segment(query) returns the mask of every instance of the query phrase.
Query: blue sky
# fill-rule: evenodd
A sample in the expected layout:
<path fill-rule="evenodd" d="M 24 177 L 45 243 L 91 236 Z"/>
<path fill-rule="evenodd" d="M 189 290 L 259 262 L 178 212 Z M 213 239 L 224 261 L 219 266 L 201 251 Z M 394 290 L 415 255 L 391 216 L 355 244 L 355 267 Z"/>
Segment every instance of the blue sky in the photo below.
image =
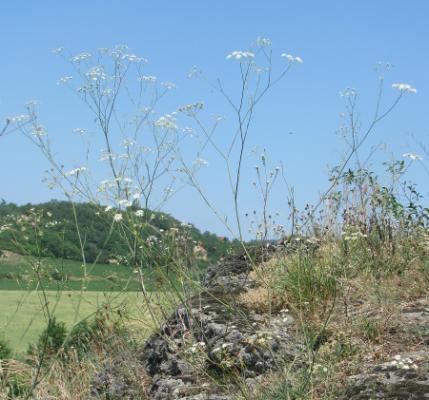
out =
<path fill-rule="evenodd" d="M 195 64 L 211 79 L 221 78 L 233 91 L 237 69 L 225 56 L 233 50 L 244 50 L 259 36 L 272 39 L 274 55 L 285 52 L 301 56 L 304 60 L 266 98 L 257 111 L 245 161 L 246 170 L 243 181 L 242 211 L 249 212 L 261 206 L 251 189 L 255 162 L 250 149 L 255 147 L 258 155 L 264 148 L 273 164 L 283 163 L 289 184 L 294 186 L 298 204 L 316 201 L 319 192 L 327 187 L 327 166 L 336 164 L 344 147 L 337 134 L 344 102 L 338 93 L 346 87 L 354 87 L 359 91 L 360 116 L 364 126 L 370 120 L 377 93 L 377 73 L 374 68 L 379 61 L 392 63 L 394 67 L 386 76 L 386 106 L 396 94 L 390 87 L 393 82 L 406 82 L 417 88 L 417 95 L 407 95 L 389 118 L 378 126 L 363 153 L 373 146 L 386 144 L 394 157 L 401 158 L 404 152 L 420 152 L 417 141 L 427 144 L 429 131 L 429 23 L 429 3 L 423 0 L 411 2 L 386 0 L 372 1 L 252 1 L 112 1 L 31 1 L 16 0 L 3 3 L 0 19 L 0 46 L 2 50 L 2 73 L 0 77 L 0 118 L 21 113 L 23 103 L 36 99 L 40 102 L 40 121 L 51 134 L 56 155 L 71 165 L 79 158 L 80 144 L 70 137 L 72 128 L 91 123 L 85 110 L 74 96 L 56 82 L 70 67 L 50 51 L 60 45 L 73 53 L 126 43 L 132 52 L 149 59 L 150 70 L 156 75 L 178 85 L 168 102 L 169 106 L 210 98 L 211 113 L 225 109 L 225 104 L 205 87 L 188 82 L 186 75 Z M 17 135 L 8 135 L 0 139 L 0 197 L 17 203 L 40 202 L 60 195 L 49 190 L 41 181 L 48 164 L 29 142 Z M 166 206 L 167 211 L 202 228 L 224 233 L 224 229 L 191 189 L 183 191 Z M 222 214 L 229 215 L 231 201 L 216 160 L 208 158 L 209 165 L 201 176 L 207 190 Z M 286 217 L 285 189 L 280 185 L 273 194 L 271 209 Z M 427 176 L 419 163 L 410 167 L 409 178 L 419 183 L 423 193 L 427 194 Z M 388 152 L 374 158 L 373 167 L 377 170 L 383 160 L 390 157 Z"/>

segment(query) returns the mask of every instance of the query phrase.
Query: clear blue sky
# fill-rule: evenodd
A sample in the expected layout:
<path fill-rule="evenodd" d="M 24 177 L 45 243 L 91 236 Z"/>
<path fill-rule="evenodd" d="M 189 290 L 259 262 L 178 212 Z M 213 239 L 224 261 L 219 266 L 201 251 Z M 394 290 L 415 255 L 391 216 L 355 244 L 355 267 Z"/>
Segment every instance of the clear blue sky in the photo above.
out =
<path fill-rule="evenodd" d="M 301 56 L 304 60 L 266 99 L 256 116 L 249 147 L 258 146 L 258 152 L 265 148 L 274 164 L 283 161 L 289 183 L 294 186 L 299 204 L 315 201 L 319 192 L 327 187 L 327 166 L 337 163 L 342 145 L 335 133 L 339 126 L 339 113 L 343 111 L 343 100 L 338 93 L 346 87 L 356 87 L 360 94 L 362 122 L 367 124 L 376 97 L 377 75 L 373 67 L 380 61 L 392 63 L 395 67 L 386 77 L 386 105 L 393 97 L 392 82 L 407 82 L 418 89 L 418 94 L 406 96 L 388 120 L 380 125 L 369 140 L 368 147 L 385 143 L 397 158 L 407 151 L 421 152 L 412 136 L 427 144 L 429 131 L 429 1 L 406 2 L 398 0 L 286 1 L 275 0 L 257 1 L 193 1 L 153 1 L 107 0 L 45 1 L 16 0 L 2 2 L 0 17 L 0 42 L 2 65 L 0 79 L 0 118 L 21 113 L 22 105 L 29 100 L 37 99 L 40 103 L 41 122 L 53 136 L 54 149 L 72 165 L 80 149 L 78 143 L 69 138 L 71 129 L 89 123 L 81 104 L 65 89 L 55 83 L 70 68 L 50 51 L 60 45 L 74 53 L 126 43 L 132 52 L 148 58 L 154 74 L 178 84 L 178 105 L 184 99 L 201 100 L 203 91 L 188 84 L 185 77 L 192 66 L 197 65 L 210 78 L 221 77 L 229 84 L 236 67 L 224 58 L 232 50 L 243 50 L 259 36 L 271 38 L 275 53 L 287 52 Z M 47 163 L 27 141 L 15 134 L 0 138 L 0 198 L 19 203 L 44 201 L 57 196 L 40 183 Z M 222 233 L 224 229 L 191 191 L 184 191 L 167 206 L 167 211 L 204 229 L 209 229 Z M 214 201 L 225 214 L 229 213 L 226 186 L 219 182 L 216 161 L 210 163 L 203 176 Z M 250 190 L 253 171 L 248 171 L 244 176 L 243 213 L 260 207 Z M 411 166 L 408 177 L 420 183 L 422 191 L 427 195 L 427 178 L 420 164 Z M 286 214 L 284 191 L 280 186 L 273 199 L 271 211 Z M 225 107 L 220 100 L 211 104 L 213 113 Z M 256 162 L 246 153 L 246 166 L 253 166 Z"/>

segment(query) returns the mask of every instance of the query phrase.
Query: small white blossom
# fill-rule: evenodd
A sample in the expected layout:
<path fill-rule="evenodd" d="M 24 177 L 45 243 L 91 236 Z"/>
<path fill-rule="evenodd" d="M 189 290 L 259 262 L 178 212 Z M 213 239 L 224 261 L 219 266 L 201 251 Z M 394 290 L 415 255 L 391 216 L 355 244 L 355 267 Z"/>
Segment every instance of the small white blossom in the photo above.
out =
<path fill-rule="evenodd" d="M 105 207 L 104 211 L 106 212 L 110 211 L 113 207 L 110 205 L 109 205 Z"/>
<path fill-rule="evenodd" d="M 354 88 L 347 88 L 340 92 L 340 96 L 343 97 L 352 97 L 357 95 L 357 90 Z"/>
<path fill-rule="evenodd" d="M 46 135 L 46 131 L 45 130 L 42 126 L 38 125 L 36 126 L 35 126 L 32 132 L 32 135 L 37 137 L 41 137 Z"/>
<path fill-rule="evenodd" d="M 102 67 L 91 67 L 85 75 L 91 80 L 94 81 L 106 80 L 106 75 Z"/>
<path fill-rule="evenodd" d="M 193 161 L 193 164 L 199 166 L 207 166 L 208 164 L 208 162 L 204 159 L 201 157 L 199 157 Z"/>
<path fill-rule="evenodd" d="M 142 210 L 137 210 L 135 213 L 136 216 L 139 217 L 143 217 L 144 215 L 144 211 Z"/>
<path fill-rule="evenodd" d="M 394 83 L 393 85 L 392 83 L 392 88 L 396 89 L 402 92 L 417 93 L 417 89 L 408 84 L 402 83 Z"/>
<path fill-rule="evenodd" d="M 79 54 L 73 57 L 72 56 L 72 61 L 78 63 L 82 61 L 86 60 L 91 57 L 91 54 L 86 52 L 83 52 Z"/>
<path fill-rule="evenodd" d="M 229 59 L 239 60 L 248 59 L 254 58 L 254 53 L 247 51 L 234 51 L 229 54 L 228 54 L 226 58 Z"/>
<path fill-rule="evenodd" d="M 16 116 L 10 116 L 6 118 L 6 121 L 10 123 L 18 123 L 26 121 L 29 118 L 28 115 L 18 115 Z"/>
<path fill-rule="evenodd" d="M 115 222 L 119 222 L 123 220 L 123 218 L 122 214 L 118 213 L 114 215 L 113 219 Z"/>
<path fill-rule="evenodd" d="M 423 156 L 422 158 L 420 155 L 413 153 L 405 153 L 404 152 L 403 157 L 409 158 L 410 160 L 417 161 L 415 160 L 419 161 L 423 160 Z"/>
<path fill-rule="evenodd" d="M 176 85 L 173 83 L 166 81 L 167 82 L 162 82 L 161 85 L 162 86 L 166 88 L 168 90 L 170 90 L 176 88 Z"/>
<path fill-rule="evenodd" d="M 289 63 L 295 63 L 302 64 L 303 62 L 302 58 L 298 56 L 294 56 L 290 54 L 284 53 L 282 53 L 281 56 L 282 58 L 286 58 Z"/>
<path fill-rule="evenodd" d="M 155 123 L 155 126 L 162 128 L 169 129 L 173 129 L 173 130 L 177 129 L 177 125 L 175 123 L 175 119 L 172 115 L 168 114 L 164 116 L 159 118 Z"/>
<path fill-rule="evenodd" d="M 71 176 L 80 174 L 80 173 L 85 171 L 88 169 L 85 167 L 78 167 L 66 172 L 65 176 Z"/>
<path fill-rule="evenodd" d="M 72 76 L 67 76 L 67 75 L 62 77 L 58 80 L 58 84 L 67 84 L 72 78 Z"/>
<path fill-rule="evenodd" d="M 268 38 L 258 37 L 256 41 L 256 44 L 261 47 L 266 46 L 270 46 L 272 43 L 271 39 Z"/>

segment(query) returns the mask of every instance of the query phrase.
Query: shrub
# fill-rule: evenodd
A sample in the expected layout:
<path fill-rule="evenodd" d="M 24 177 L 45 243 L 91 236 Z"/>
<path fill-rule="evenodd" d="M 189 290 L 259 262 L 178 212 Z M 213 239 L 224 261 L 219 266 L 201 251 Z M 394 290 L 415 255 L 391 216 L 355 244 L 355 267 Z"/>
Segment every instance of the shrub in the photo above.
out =
<path fill-rule="evenodd" d="M 54 355 L 58 353 L 63 347 L 67 334 L 65 323 L 61 321 L 57 322 L 55 316 L 48 320 L 48 324 L 44 331 L 40 335 L 37 343 L 35 348 L 31 345 L 28 351 L 29 354 L 35 354 L 39 357 L 49 357 Z"/>
<path fill-rule="evenodd" d="M 8 344 L 5 340 L 0 338 L 0 360 L 2 360 L 10 358 L 12 354 L 12 351 Z"/>

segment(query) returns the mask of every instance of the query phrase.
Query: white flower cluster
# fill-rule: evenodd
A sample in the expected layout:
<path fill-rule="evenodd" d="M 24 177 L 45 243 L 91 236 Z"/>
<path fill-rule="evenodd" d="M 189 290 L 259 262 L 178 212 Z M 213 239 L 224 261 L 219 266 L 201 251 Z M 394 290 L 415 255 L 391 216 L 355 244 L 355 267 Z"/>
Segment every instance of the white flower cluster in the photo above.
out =
<path fill-rule="evenodd" d="M 18 123 L 23 122 L 27 120 L 28 120 L 29 116 L 27 115 L 18 115 L 16 116 L 10 116 L 6 118 L 6 121 L 9 123 Z"/>
<path fill-rule="evenodd" d="M 298 56 L 294 56 L 290 54 L 284 53 L 282 53 L 281 56 L 282 58 L 286 58 L 286 60 L 290 63 L 295 63 L 302 64 L 303 62 L 302 58 Z"/>
<path fill-rule="evenodd" d="M 82 166 L 83 167 L 78 167 L 71 170 L 65 173 L 66 176 L 70 176 L 77 175 L 87 170 L 87 168 Z"/>
<path fill-rule="evenodd" d="M 263 47 L 266 46 L 270 46 L 272 43 L 271 39 L 268 38 L 258 37 L 256 41 L 257 46 Z"/>
<path fill-rule="evenodd" d="M 165 87 L 168 90 L 175 89 L 176 87 L 176 85 L 175 84 L 171 82 L 165 81 L 166 82 L 161 82 L 161 86 Z"/>
<path fill-rule="evenodd" d="M 122 57 L 122 59 L 132 62 L 147 62 L 147 60 L 134 54 L 124 54 Z"/>
<path fill-rule="evenodd" d="M 84 61 L 91 57 L 91 54 L 86 52 L 83 52 L 71 58 L 72 61 L 78 63 L 82 61 Z"/>
<path fill-rule="evenodd" d="M 402 358 L 401 355 L 395 355 L 393 358 L 395 359 L 389 363 L 391 366 L 395 366 L 401 369 L 406 370 L 413 369 L 417 371 L 418 367 L 411 358 Z"/>
<path fill-rule="evenodd" d="M 122 146 L 126 147 L 130 147 L 135 145 L 136 143 L 136 141 L 132 139 L 126 138 L 122 140 Z"/>
<path fill-rule="evenodd" d="M 228 59 L 239 60 L 243 60 L 250 59 L 254 58 L 255 54 L 249 51 L 234 51 L 229 54 L 228 54 L 226 58 Z"/>
<path fill-rule="evenodd" d="M 35 126 L 32 132 L 32 135 L 37 137 L 41 137 L 46 135 L 46 131 L 42 126 L 38 125 L 36 126 Z"/>
<path fill-rule="evenodd" d="M 58 84 L 67 84 L 71 79 L 72 81 L 72 76 L 69 76 L 67 75 L 62 77 L 58 80 Z"/>
<path fill-rule="evenodd" d="M 208 161 L 207 161 L 201 157 L 197 157 L 193 162 L 194 165 L 199 166 L 206 166 L 208 165 Z"/>
<path fill-rule="evenodd" d="M 91 67 L 85 75 L 91 80 L 94 81 L 106 80 L 106 75 L 102 67 Z"/>
<path fill-rule="evenodd" d="M 144 215 L 144 211 L 140 209 L 140 210 L 135 211 L 136 218 L 137 217 L 143 217 Z"/>
<path fill-rule="evenodd" d="M 114 222 L 119 222 L 123 220 L 123 215 L 119 213 L 118 213 L 114 215 L 113 218 Z"/>
<path fill-rule="evenodd" d="M 423 157 L 415 153 L 405 153 L 404 152 L 403 157 L 408 158 L 413 161 L 422 161 L 423 159 Z"/>
<path fill-rule="evenodd" d="M 175 123 L 176 120 L 173 114 L 165 114 L 167 115 L 161 117 L 155 122 L 155 126 L 161 128 L 175 130 L 178 128 L 176 124 Z"/>
<path fill-rule="evenodd" d="M 396 89 L 402 92 L 415 93 L 413 94 L 417 93 L 417 89 L 408 84 L 402 83 L 394 83 L 393 85 L 392 83 L 392 88 Z"/>
<path fill-rule="evenodd" d="M 340 92 L 340 96 L 343 97 L 353 97 L 357 95 L 357 90 L 354 88 L 347 88 Z"/>
<path fill-rule="evenodd" d="M 101 161 L 105 161 L 114 160 L 117 158 L 117 154 L 109 152 L 109 151 L 104 150 L 99 160 Z"/>
<path fill-rule="evenodd" d="M 206 344 L 203 342 L 199 342 L 195 344 L 194 344 L 190 347 L 187 350 L 188 353 L 195 354 L 204 351 L 205 347 L 206 349 Z"/>

